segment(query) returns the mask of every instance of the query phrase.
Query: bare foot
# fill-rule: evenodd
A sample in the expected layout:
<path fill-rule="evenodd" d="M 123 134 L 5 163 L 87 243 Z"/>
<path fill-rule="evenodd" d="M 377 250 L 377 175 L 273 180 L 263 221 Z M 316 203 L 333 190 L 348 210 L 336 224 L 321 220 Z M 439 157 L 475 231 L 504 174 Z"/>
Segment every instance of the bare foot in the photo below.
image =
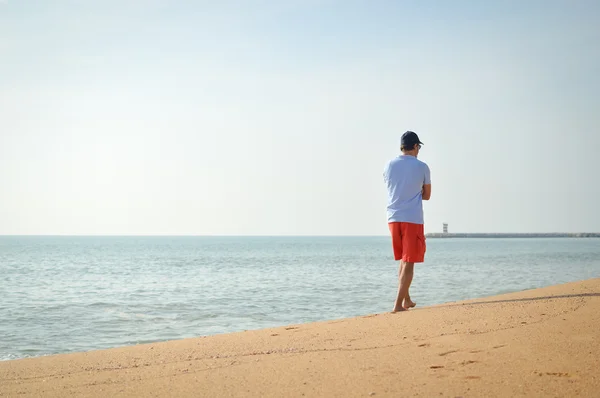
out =
<path fill-rule="evenodd" d="M 395 313 L 400 312 L 407 311 L 407 309 L 402 307 L 398 308 L 393 308 L 395 309 L 391 311 L 391 313 Z"/>
<path fill-rule="evenodd" d="M 403 308 L 406 309 L 413 308 L 417 305 L 413 301 L 409 299 L 405 299 L 403 302 Z"/>

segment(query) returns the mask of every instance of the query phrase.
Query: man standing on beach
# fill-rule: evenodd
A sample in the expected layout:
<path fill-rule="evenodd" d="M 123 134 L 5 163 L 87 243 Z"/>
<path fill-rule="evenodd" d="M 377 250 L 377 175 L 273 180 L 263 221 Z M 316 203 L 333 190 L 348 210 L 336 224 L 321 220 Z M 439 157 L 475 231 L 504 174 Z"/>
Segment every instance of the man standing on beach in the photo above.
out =
<path fill-rule="evenodd" d="M 384 180 L 387 184 L 388 196 L 387 212 L 389 229 L 391 234 L 393 250 L 395 260 L 400 261 L 398 293 L 393 312 L 404 311 L 417 305 L 410 298 L 409 290 L 413 277 L 415 263 L 423 263 L 426 249 L 424 230 L 424 221 L 422 200 L 429 200 L 431 193 L 430 171 L 427 164 L 417 159 L 422 143 L 416 133 L 407 130 L 401 137 L 401 155 L 390 161 L 384 172 Z"/>

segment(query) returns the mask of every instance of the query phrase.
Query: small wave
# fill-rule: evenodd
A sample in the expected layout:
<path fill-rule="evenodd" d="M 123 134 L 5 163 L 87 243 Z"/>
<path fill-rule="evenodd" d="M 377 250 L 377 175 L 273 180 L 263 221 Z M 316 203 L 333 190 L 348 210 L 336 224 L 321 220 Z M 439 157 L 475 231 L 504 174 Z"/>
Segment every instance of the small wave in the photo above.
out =
<path fill-rule="evenodd" d="M 113 307 L 116 305 L 113 303 L 105 302 L 101 302 L 101 301 L 99 302 L 94 302 L 87 305 L 87 307 Z"/>
<path fill-rule="evenodd" d="M 33 356 L 25 354 L 20 355 L 16 355 L 12 353 L 0 353 L 0 361 L 4 361 L 20 359 L 29 358 Z"/>
<path fill-rule="evenodd" d="M 0 361 L 4 361 L 18 359 L 22 358 L 23 357 L 19 357 L 13 354 L 10 354 L 0 353 Z"/>

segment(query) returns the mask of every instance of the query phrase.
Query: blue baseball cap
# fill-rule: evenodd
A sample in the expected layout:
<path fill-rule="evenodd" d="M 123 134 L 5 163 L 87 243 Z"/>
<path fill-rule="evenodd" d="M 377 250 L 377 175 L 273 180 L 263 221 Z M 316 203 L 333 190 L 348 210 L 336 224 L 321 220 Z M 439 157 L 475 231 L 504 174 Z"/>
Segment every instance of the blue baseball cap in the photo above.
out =
<path fill-rule="evenodd" d="M 406 147 L 412 147 L 417 144 L 422 145 L 423 145 L 418 136 L 415 132 L 411 131 L 407 131 L 402 135 L 401 140 L 401 146 Z"/>

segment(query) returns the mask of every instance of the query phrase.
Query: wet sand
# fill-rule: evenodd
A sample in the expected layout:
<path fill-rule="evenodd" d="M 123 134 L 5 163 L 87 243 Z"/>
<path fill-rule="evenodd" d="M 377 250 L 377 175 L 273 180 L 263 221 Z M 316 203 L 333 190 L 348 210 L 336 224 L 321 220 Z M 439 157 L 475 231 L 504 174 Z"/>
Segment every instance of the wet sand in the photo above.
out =
<path fill-rule="evenodd" d="M 487 298 L 414 309 L 396 314 L 387 313 L 348 319 L 298 325 L 97 351 L 0 362 L 0 397 L 42 396 L 47 397 L 116 397 L 120 396 L 173 397 L 401 397 L 405 396 L 486 397 L 526 396 L 531 397 L 600 397 L 600 278 L 585 281 Z"/>

